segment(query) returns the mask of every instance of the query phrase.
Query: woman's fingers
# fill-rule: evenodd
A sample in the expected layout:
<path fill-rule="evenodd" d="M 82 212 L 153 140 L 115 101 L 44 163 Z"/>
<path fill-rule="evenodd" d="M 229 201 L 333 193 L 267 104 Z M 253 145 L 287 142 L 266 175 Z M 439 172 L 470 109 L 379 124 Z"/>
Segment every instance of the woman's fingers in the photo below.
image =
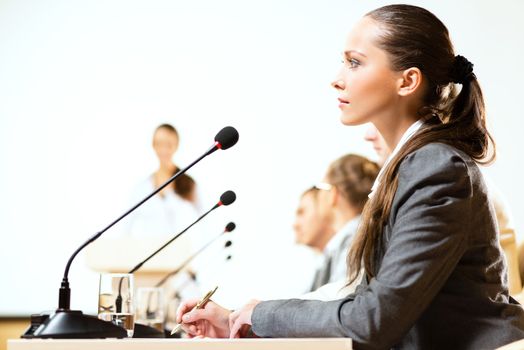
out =
<path fill-rule="evenodd" d="M 185 323 L 191 323 L 202 320 L 208 320 L 212 322 L 210 323 L 213 323 L 215 316 L 213 311 L 209 309 L 205 308 L 206 309 L 196 309 L 184 314 L 182 317 L 182 322 Z"/>
<path fill-rule="evenodd" d="M 181 303 L 177 310 L 176 315 L 176 322 L 180 324 L 181 322 L 182 324 L 182 316 L 186 313 L 188 312 L 198 303 L 199 299 L 190 299 Z"/>
<path fill-rule="evenodd" d="M 240 338 L 243 334 L 242 330 L 244 330 L 252 324 L 251 319 L 252 314 L 255 307 L 259 302 L 258 300 L 252 300 L 240 309 L 230 314 L 229 318 L 230 334 L 230 338 Z"/>
<path fill-rule="evenodd" d="M 197 298 L 192 300 L 188 300 L 181 304 L 177 311 L 177 321 L 190 336 L 197 336 L 202 335 L 206 337 L 212 337 L 227 338 L 229 335 L 229 316 L 231 312 L 212 301 L 208 301 L 203 309 L 195 309 L 194 307 L 198 302 Z M 196 326 L 196 328 L 192 328 L 191 326 Z"/>
<path fill-rule="evenodd" d="M 243 319 L 243 315 L 239 314 L 236 318 L 232 320 L 230 318 L 230 338 L 240 338 L 239 330 L 245 323 Z"/>
<path fill-rule="evenodd" d="M 230 338 L 231 336 L 232 330 L 236 320 L 237 320 L 240 314 L 240 310 L 235 310 L 237 311 L 233 311 L 229 316 L 229 320 L 228 320 L 230 332 Z"/>
<path fill-rule="evenodd" d="M 249 308 L 250 304 L 249 304 L 231 314 L 229 319 L 230 333 L 230 338 L 240 338 L 244 334 L 243 329 L 244 331 L 247 325 L 248 329 L 251 324 L 251 313 Z"/>

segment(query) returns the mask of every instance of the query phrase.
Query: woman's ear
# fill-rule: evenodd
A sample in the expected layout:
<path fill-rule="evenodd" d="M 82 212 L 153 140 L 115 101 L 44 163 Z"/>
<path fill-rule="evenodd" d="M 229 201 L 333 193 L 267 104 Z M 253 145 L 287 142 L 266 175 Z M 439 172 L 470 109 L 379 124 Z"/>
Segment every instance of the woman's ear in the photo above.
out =
<path fill-rule="evenodd" d="M 401 76 L 399 79 L 399 83 L 398 94 L 401 96 L 407 96 L 412 95 L 417 92 L 421 88 L 422 84 L 422 80 L 423 78 L 422 73 L 419 68 L 413 67 L 407 69 L 403 71 Z"/>

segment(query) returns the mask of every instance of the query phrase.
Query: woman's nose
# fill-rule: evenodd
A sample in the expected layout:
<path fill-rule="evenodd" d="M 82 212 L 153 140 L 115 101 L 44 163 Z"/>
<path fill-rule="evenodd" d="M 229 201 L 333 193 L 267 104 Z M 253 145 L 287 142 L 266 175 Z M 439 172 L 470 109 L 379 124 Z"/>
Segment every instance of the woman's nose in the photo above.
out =
<path fill-rule="evenodd" d="M 343 80 L 341 79 L 335 79 L 331 84 L 331 86 L 337 90 L 344 90 L 345 86 L 345 84 Z"/>

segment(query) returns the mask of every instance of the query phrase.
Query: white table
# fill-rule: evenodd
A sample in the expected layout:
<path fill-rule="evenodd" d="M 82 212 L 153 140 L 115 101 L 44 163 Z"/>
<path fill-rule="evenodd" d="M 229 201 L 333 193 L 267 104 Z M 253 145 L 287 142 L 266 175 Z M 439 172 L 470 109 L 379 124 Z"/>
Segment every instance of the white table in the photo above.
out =
<path fill-rule="evenodd" d="M 247 349 L 254 350 L 277 350 L 281 349 L 290 350 L 352 350 L 352 341 L 348 338 L 300 338 L 292 339 L 277 338 L 273 339 L 79 339 L 75 340 L 55 339 L 8 339 L 7 350 L 68 350 L 72 349 L 83 350 L 144 350 L 194 350 L 198 349 L 207 350 L 243 350 Z"/>

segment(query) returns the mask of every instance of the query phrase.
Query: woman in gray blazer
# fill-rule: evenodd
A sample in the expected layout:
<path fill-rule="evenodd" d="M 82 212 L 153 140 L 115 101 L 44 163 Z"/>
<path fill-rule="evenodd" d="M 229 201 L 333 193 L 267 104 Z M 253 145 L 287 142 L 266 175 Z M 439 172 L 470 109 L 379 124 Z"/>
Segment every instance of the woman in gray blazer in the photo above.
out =
<path fill-rule="evenodd" d="M 498 240 L 493 208 L 487 198 L 486 188 L 477 164 L 493 161 L 495 148 L 486 126 L 483 96 L 471 63 L 463 57 L 455 55 L 446 27 L 435 15 L 420 7 L 405 5 L 391 5 L 374 10 L 361 19 L 350 33 L 345 44 L 342 69 L 332 85 L 338 90 L 342 124 L 356 125 L 372 121 L 393 151 L 378 177 L 362 216 L 361 226 L 348 255 L 348 283 L 355 279 L 361 268 L 365 269 L 365 276 L 355 293 L 336 301 L 297 300 L 255 301 L 232 313 L 210 302 L 204 309 L 187 313 L 197 301 L 188 301 L 179 308 L 178 319 L 190 335 L 236 337 L 251 334 L 262 337 L 352 337 L 356 349 L 490 349 L 524 337 L 524 310 L 508 294 L 506 267 Z"/>

